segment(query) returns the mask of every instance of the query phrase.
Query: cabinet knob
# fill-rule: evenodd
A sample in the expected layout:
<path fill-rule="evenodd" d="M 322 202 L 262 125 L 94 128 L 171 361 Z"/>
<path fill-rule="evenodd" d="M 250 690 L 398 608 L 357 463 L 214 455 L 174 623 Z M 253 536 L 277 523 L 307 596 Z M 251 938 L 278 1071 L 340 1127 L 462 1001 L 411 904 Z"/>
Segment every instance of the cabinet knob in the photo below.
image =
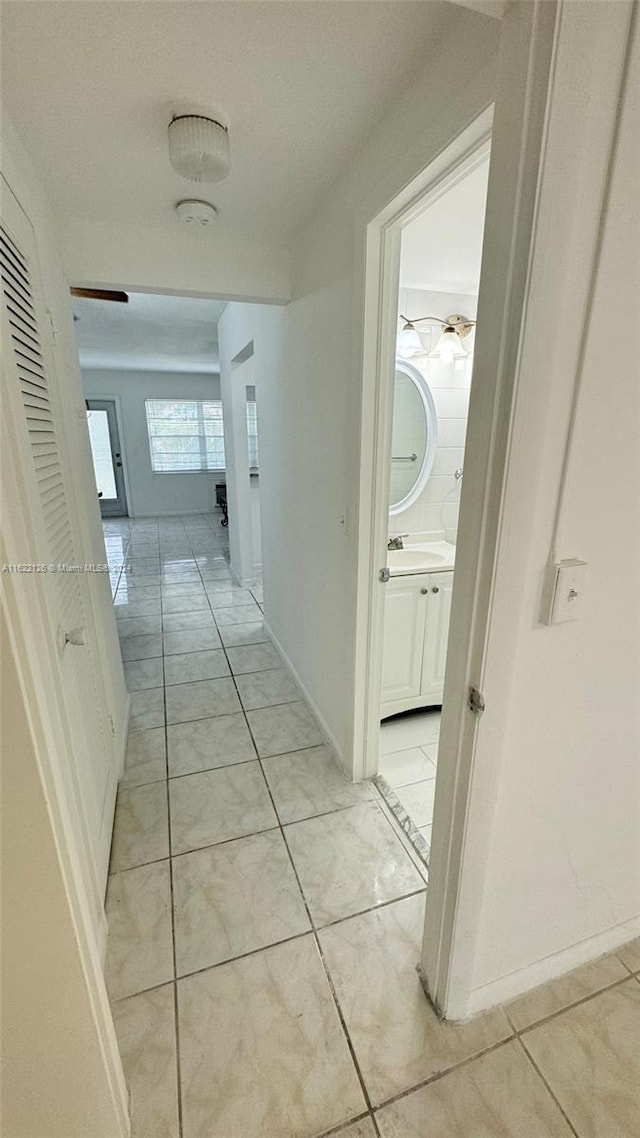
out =
<path fill-rule="evenodd" d="M 439 591 L 439 586 L 433 586 L 431 591 L 434 593 L 438 593 Z"/>
<path fill-rule="evenodd" d="M 420 591 L 422 595 L 425 595 L 429 592 L 428 588 L 421 588 Z"/>

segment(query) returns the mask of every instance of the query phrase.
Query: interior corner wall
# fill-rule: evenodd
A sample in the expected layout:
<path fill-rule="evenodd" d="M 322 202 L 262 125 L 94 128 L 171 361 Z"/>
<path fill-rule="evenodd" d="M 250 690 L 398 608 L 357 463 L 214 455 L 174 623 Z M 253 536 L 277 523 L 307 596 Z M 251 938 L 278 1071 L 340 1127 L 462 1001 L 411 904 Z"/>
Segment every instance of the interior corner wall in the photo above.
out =
<path fill-rule="evenodd" d="M 356 632 L 357 535 L 365 249 L 366 227 L 371 219 L 493 101 L 499 22 L 453 6 L 444 40 L 434 44 L 424 71 L 381 120 L 296 242 L 292 301 L 286 309 L 286 345 L 279 385 L 279 433 L 285 444 L 279 459 L 288 476 L 279 478 L 282 491 L 277 500 L 278 575 L 267 583 L 267 508 L 263 507 L 265 606 L 286 652 L 332 739 L 345 768 L 350 770 L 354 732 L 354 671 Z M 269 490 L 263 478 L 263 503 Z"/>
<path fill-rule="evenodd" d="M 136 370 L 97 369 L 83 369 L 82 376 L 85 396 L 89 399 L 115 399 L 127 492 L 129 517 L 142 517 L 210 512 L 215 504 L 215 483 L 221 477 L 214 472 L 159 474 L 152 471 L 145 407 L 145 399 L 188 399 L 203 400 L 220 398 L 220 378 L 218 374 L 160 372 Z"/>

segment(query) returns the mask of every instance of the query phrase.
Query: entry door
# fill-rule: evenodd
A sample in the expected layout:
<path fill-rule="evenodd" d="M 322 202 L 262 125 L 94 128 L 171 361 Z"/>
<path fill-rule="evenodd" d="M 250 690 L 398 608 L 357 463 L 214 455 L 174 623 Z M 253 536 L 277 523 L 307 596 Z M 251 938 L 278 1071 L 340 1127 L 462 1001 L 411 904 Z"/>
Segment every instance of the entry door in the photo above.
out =
<path fill-rule="evenodd" d="M 114 400 L 87 400 L 87 415 L 93 460 L 102 517 L 127 516 L 127 506 L 115 402 Z"/>

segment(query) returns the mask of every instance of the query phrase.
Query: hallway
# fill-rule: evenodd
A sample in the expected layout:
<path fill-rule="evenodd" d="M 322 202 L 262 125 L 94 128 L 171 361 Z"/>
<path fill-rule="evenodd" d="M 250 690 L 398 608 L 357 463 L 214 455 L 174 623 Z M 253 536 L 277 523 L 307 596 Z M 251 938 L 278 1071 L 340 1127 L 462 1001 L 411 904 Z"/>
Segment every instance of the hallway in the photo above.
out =
<path fill-rule="evenodd" d="M 415 969 L 421 944 L 426 871 L 374 785 L 345 782 L 298 690 L 270 644 L 262 622 L 262 591 L 235 589 L 229 571 L 226 535 L 214 516 L 202 517 L 106 521 L 104 527 L 132 712 L 125 776 L 120 784 L 107 899 L 109 929 L 106 976 L 130 1095 L 133 1138 L 306 1138 L 337 1132 L 348 1138 L 424 1138 L 427 1117 L 429 1138 L 465 1138 L 482 1124 L 482 1134 L 546 1138 L 631 1133 L 635 1079 L 640 1078 L 629 1025 L 640 1000 L 638 948 L 632 946 L 465 1025 L 441 1024 L 424 998 Z"/>

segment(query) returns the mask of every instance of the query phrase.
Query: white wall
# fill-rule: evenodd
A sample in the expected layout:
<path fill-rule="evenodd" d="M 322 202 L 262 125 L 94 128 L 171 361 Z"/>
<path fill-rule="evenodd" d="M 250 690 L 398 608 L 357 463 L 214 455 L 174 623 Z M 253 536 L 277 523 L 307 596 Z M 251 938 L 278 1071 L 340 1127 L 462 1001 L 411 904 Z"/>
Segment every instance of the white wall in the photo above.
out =
<path fill-rule="evenodd" d="M 461 483 L 454 478 L 454 471 L 464 466 L 464 444 L 466 435 L 475 333 L 471 332 L 463 343 L 470 356 L 454 365 L 420 356 L 408 360 L 426 379 L 434 399 L 438 421 L 438 444 L 431 474 L 422 493 L 414 504 L 400 514 L 389 516 L 389 533 L 427 534 L 430 539 L 456 542 Z M 474 320 L 477 309 L 477 296 L 441 293 L 400 288 L 399 311 L 408 316 L 462 314 Z M 427 353 L 435 346 L 442 331 L 438 325 L 424 324 L 417 327 Z"/>
<path fill-rule="evenodd" d="M 153 473 L 151 463 L 145 407 L 145 399 L 220 399 L 220 376 L 213 374 L 202 374 L 100 369 L 83 369 L 83 384 L 86 397 L 90 399 L 104 399 L 115 398 L 116 402 L 127 489 L 129 516 L 137 517 L 209 512 L 215 502 L 214 485 L 221 477 L 209 472 L 170 474 Z"/>

